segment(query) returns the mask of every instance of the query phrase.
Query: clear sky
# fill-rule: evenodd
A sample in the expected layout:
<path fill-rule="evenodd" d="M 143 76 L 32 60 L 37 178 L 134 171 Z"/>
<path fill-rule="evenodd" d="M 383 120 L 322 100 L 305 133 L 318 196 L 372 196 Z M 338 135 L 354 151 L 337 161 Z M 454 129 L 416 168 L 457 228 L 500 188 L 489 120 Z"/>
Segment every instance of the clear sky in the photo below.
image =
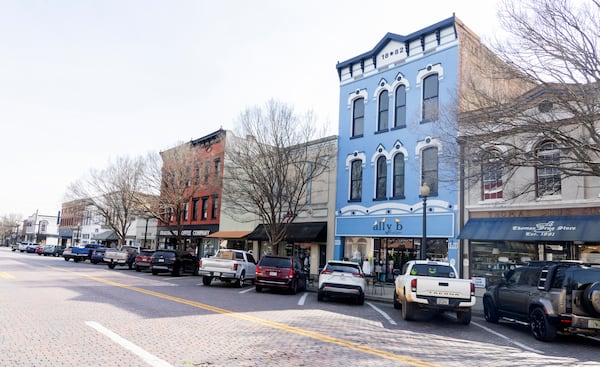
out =
<path fill-rule="evenodd" d="M 54 215 L 59 211 L 68 184 L 85 176 L 92 169 L 103 169 L 117 156 L 135 156 L 165 149 L 180 142 L 201 137 L 221 128 L 232 129 L 240 112 L 249 107 L 263 104 L 271 98 L 293 105 L 299 113 L 311 108 L 332 135 L 337 133 L 339 82 L 335 64 L 370 50 L 389 32 L 405 35 L 455 15 L 484 40 L 491 38 L 497 26 L 497 0 L 362 1 L 345 0 L 0 0 L 0 215 L 18 213 L 25 217 L 36 213 Z"/>

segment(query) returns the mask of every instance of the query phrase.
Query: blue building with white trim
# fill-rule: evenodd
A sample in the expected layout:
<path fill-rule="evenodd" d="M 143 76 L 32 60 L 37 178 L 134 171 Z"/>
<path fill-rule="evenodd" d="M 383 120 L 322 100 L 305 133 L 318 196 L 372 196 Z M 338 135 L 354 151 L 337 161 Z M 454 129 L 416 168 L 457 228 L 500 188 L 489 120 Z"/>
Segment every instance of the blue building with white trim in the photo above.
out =
<path fill-rule="evenodd" d="M 459 210 L 458 162 L 449 158 L 456 149 L 455 132 L 457 128 L 456 111 L 460 110 L 461 79 L 474 59 L 466 48 L 481 47 L 480 39 L 453 16 L 406 36 L 390 33 L 386 34 L 371 50 L 337 64 L 340 86 L 338 151 L 334 258 L 360 261 L 367 272 L 379 273 L 380 279 L 393 280 L 393 269 L 399 269 L 408 259 L 419 258 L 423 239 L 426 239 L 426 258 L 447 259 L 459 269 L 464 259 L 458 242 Z M 425 185 L 429 189 L 429 193 L 421 192 Z"/>

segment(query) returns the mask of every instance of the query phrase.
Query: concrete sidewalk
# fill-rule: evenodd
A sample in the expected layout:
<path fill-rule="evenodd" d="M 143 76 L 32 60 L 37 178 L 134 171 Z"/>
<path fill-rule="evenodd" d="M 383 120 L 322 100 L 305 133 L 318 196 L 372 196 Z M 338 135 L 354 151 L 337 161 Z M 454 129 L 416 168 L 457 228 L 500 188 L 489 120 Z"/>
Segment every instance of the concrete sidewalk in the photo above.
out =
<path fill-rule="evenodd" d="M 365 291 L 365 300 L 389 303 L 393 303 L 394 283 L 374 283 L 369 282 Z M 476 304 L 472 309 L 472 313 L 479 316 L 483 316 L 483 307 L 482 296 L 485 291 L 484 289 L 476 288 Z M 310 284 L 307 289 L 308 291 L 317 292 L 318 281 L 313 284 Z"/>

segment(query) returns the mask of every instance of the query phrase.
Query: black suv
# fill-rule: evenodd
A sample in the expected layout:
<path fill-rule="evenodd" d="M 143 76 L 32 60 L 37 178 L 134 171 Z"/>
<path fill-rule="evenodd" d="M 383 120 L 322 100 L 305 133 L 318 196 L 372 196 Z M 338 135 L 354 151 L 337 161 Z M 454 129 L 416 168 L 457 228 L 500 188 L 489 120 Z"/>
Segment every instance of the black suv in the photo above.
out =
<path fill-rule="evenodd" d="M 497 323 L 501 317 L 528 325 L 531 332 L 536 339 L 544 341 L 552 341 L 558 333 L 600 336 L 600 264 L 596 264 L 573 261 L 552 262 L 548 261 L 532 261 L 528 265 L 508 271 L 499 284 L 488 289 L 483 297 L 484 315 L 488 322 Z"/>
<path fill-rule="evenodd" d="M 153 275 L 164 272 L 169 272 L 174 276 L 179 276 L 185 273 L 191 273 L 194 275 L 198 275 L 198 258 L 188 252 L 170 249 L 164 249 L 162 250 L 158 250 L 152 255 L 150 263 L 150 269 Z"/>

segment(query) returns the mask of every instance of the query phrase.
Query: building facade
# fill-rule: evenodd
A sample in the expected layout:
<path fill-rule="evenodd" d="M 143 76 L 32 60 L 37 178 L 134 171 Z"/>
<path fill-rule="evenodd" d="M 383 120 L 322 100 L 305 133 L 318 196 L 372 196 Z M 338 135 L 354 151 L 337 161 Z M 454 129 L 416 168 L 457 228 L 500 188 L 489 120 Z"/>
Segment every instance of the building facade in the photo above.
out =
<path fill-rule="evenodd" d="M 58 244 L 59 235 L 58 226 L 58 215 L 45 215 L 37 212 L 30 216 L 24 221 L 25 240 L 29 242 L 38 243 L 42 245 L 51 244 Z"/>
<path fill-rule="evenodd" d="M 162 220 L 158 222 L 157 235 L 157 244 L 159 248 L 180 248 L 192 251 L 199 256 L 214 254 L 219 245 L 218 240 L 207 236 L 219 230 L 222 194 L 222 188 L 221 181 L 223 173 L 224 152 L 227 132 L 221 129 L 215 132 L 176 147 L 161 153 L 163 160 L 163 182 L 161 192 L 161 202 L 163 214 Z"/>
<path fill-rule="evenodd" d="M 462 271 L 465 253 L 458 244 L 459 208 L 458 162 L 450 153 L 456 150 L 457 111 L 469 108 L 464 97 L 469 93 L 467 75 L 470 81 L 482 68 L 474 66 L 484 61 L 495 59 L 482 45 L 478 37 L 453 16 L 406 36 L 388 33 L 369 51 L 337 64 L 340 86 L 337 188 L 334 258 L 354 260 L 363 264 L 363 268 L 385 280 L 393 280 L 393 272 L 409 259 L 422 257 L 447 260 Z"/>
<path fill-rule="evenodd" d="M 473 183 L 465 193 L 464 209 L 466 223 L 460 232 L 460 238 L 468 242 L 470 267 L 470 274 L 480 287 L 496 284 L 507 270 L 522 265 L 531 260 L 577 260 L 600 263 L 600 177 L 592 175 L 566 174 L 558 168 L 573 166 L 572 149 L 565 145 L 565 141 L 592 141 L 582 120 L 560 111 L 560 104 L 551 102 L 557 96 L 540 86 L 521 97 L 510 108 L 515 111 L 527 100 L 521 116 L 534 116 L 533 122 L 543 121 L 558 126 L 553 132 L 554 137 L 565 138 L 560 142 L 534 126 L 530 132 L 521 124 L 518 131 L 506 133 L 504 139 L 491 141 L 479 151 L 469 151 L 467 155 L 483 157 L 476 165 L 466 164 L 466 179 L 472 179 Z M 509 155 L 514 146 L 533 162 L 539 162 L 534 165 L 514 168 L 512 172 L 499 160 Z M 586 156 L 593 157 L 595 153 L 591 152 Z"/>

